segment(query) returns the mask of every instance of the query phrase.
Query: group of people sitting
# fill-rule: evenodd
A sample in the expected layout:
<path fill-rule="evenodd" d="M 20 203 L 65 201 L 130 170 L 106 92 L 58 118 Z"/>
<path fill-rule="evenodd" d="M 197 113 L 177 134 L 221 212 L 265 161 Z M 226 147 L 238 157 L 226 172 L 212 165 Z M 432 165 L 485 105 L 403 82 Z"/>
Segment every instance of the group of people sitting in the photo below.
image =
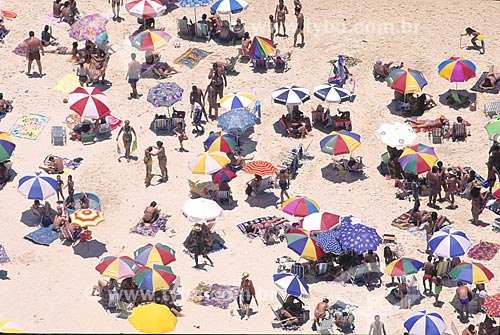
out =
<path fill-rule="evenodd" d="M 303 112 L 299 110 L 298 105 L 293 105 L 291 112 L 286 115 L 284 119 L 284 122 L 288 132 L 290 132 L 293 136 L 303 138 L 310 135 L 309 133 L 312 129 L 311 122 L 309 117 L 305 116 Z"/>
<path fill-rule="evenodd" d="M 159 78 L 165 78 L 172 74 L 178 73 L 178 71 L 167 63 L 161 61 L 161 55 L 157 52 L 150 51 L 146 51 L 145 56 L 145 63 L 142 64 L 141 71 L 141 77 L 148 77 L 150 72 Z"/>
<path fill-rule="evenodd" d="M 334 310 L 333 306 L 329 306 L 329 298 L 325 298 L 319 303 L 318 303 L 314 311 L 314 316 L 312 328 L 314 332 L 317 330 L 317 326 L 321 324 L 322 321 L 333 318 L 333 323 L 337 326 L 339 331 L 348 331 L 352 332 L 355 328 L 354 322 L 355 318 L 354 314 L 350 310 L 336 311 Z"/>
<path fill-rule="evenodd" d="M 73 135 L 75 140 L 83 141 L 82 137 L 83 138 L 86 136 L 90 136 L 94 137 L 94 135 L 106 133 L 110 133 L 111 129 L 111 125 L 107 122 L 105 117 L 102 118 L 91 120 L 86 119 L 79 123 L 74 126 L 72 130 Z"/>
<path fill-rule="evenodd" d="M 332 116 L 329 108 L 325 109 L 320 103 L 315 110 L 312 110 L 312 120 L 315 125 L 320 125 L 325 128 L 333 127 L 334 130 L 340 130 L 344 129 L 349 131 L 353 129 L 352 128 L 350 117 L 350 111 L 343 111 L 337 108 L 338 114 Z"/>
<path fill-rule="evenodd" d="M 206 25 L 207 28 L 208 38 L 211 39 L 217 38 L 221 41 L 228 41 L 232 39 L 233 43 L 238 39 L 242 39 L 245 34 L 245 25 L 240 18 L 237 19 L 235 24 L 231 26 L 227 20 L 222 20 L 219 14 L 215 12 L 215 14 L 209 17 L 204 13 L 201 18 L 197 23 Z M 197 24 L 185 16 L 181 19 L 186 22 L 187 26 L 188 34 L 191 36 L 195 36 L 195 25 Z"/>
<path fill-rule="evenodd" d="M 403 116 L 420 116 L 427 110 L 431 109 L 437 105 L 433 99 L 433 95 L 423 93 L 419 95 L 415 93 L 409 94 L 404 94 L 398 91 L 394 91 L 394 100 L 399 103 L 398 107 L 400 110 Z"/>
<path fill-rule="evenodd" d="M 79 19 L 79 12 L 77 6 L 76 0 L 69 0 L 64 2 L 64 3 L 59 0 L 54 0 L 53 5 L 53 17 L 61 19 L 62 22 L 65 22 L 71 25 L 77 20 Z"/>

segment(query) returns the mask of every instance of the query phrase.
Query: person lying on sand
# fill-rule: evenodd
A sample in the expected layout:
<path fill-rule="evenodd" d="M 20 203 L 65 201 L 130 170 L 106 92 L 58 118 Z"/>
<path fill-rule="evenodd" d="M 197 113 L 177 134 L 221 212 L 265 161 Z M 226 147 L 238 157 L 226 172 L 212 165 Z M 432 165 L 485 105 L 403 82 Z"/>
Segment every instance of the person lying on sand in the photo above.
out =
<path fill-rule="evenodd" d="M 275 218 L 271 220 L 265 221 L 261 223 L 253 223 L 250 225 L 253 230 L 252 231 L 253 234 L 256 234 L 259 230 L 260 229 L 264 230 L 265 229 L 289 222 L 289 220 L 284 218 L 285 217 L 281 217 L 279 218 Z"/>
<path fill-rule="evenodd" d="M 49 159 L 49 164 L 40 166 L 40 170 L 41 169 L 50 174 L 62 174 L 64 171 L 64 164 L 62 159 L 58 157 L 50 156 L 49 155 L 48 161 Z"/>
<path fill-rule="evenodd" d="M 495 73 L 494 71 L 494 67 L 495 66 L 491 65 L 487 74 L 484 80 L 478 87 L 484 90 L 491 90 L 495 89 L 495 85 L 500 79 L 500 73 Z"/>
<path fill-rule="evenodd" d="M 445 125 L 450 123 L 449 122 L 444 116 L 445 115 L 441 115 L 440 117 L 434 120 L 429 120 L 431 119 L 425 120 L 414 120 L 408 119 L 404 121 L 408 123 L 414 128 L 441 128 L 445 126 Z"/>
<path fill-rule="evenodd" d="M 390 74 L 391 70 L 391 68 L 390 68 L 393 62 L 391 62 L 383 64 L 381 60 L 377 60 L 373 66 L 373 73 L 376 78 L 380 77 L 381 78 L 385 79 Z"/>

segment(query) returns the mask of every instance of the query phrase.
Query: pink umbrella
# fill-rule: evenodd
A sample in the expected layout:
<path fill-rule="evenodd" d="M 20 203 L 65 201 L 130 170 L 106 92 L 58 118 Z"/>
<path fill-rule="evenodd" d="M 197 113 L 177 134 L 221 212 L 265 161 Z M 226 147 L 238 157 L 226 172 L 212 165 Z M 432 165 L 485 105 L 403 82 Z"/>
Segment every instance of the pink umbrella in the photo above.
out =
<path fill-rule="evenodd" d="M 327 212 L 316 212 L 309 215 L 300 220 L 300 228 L 307 230 L 311 232 L 320 232 L 329 230 L 337 227 L 340 223 L 340 216 Z"/>
<path fill-rule="evenodd" d="M 68 97 L 70 108 L 72 110 L 79 114 L 83 118 L 87 118 L 98 119 L 106 116 L 110 114 L 109 103 L 109 98 L 98 89 L 93 87 L 77 87 L 74 91 L 70 93 Z"/>
<path fill-rule="evenodd" d="M 144 19 L 148 18 L 152 18 L 163 15 L 166 8 L 160 0 L 133 0 L 125 4 L 127 10 L 129 14 Z"/>

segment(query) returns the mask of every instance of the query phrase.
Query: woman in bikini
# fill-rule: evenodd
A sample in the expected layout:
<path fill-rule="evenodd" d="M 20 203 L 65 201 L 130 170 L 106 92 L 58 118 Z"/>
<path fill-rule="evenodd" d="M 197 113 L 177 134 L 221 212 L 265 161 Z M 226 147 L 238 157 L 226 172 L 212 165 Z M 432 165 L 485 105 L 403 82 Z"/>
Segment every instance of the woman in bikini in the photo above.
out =
<path fill-rule="evenodd" d="M 125 157 L 127 160 L 127 162 L 130 162 L 130 156 L 132 140 L 133 139 L 132 134 L 136 137 L 137 137 L 134 128 L 130 126 L 130 122 L 129 120 L 125 120 L 124 122 L 124 126 L 122 126 L 117 136 L 116 140 L 117 142 L 119 138 L 123 131 L 123 137 L 122 135 L 123 142 L 125 149 Z"/>
<path fill-rule="evenodd" d="M 268 228 L 276 226 L 280 224 L 283 224 L 290 221 L 282 217 L 279 218 L 275 218 L 271 220 L 262 222 L 263 223 L 257 223 L 251 224 L 251 228 L 253 228 L 253 229 L 252 233 L 255 234 L 261 229 L 263 230 Z"/>
<path fill-rule="evenodd" d="M 276 21 L 278 25 L 277 35 L 279 35 L 281 24 L 283 27 L 283 37 L 287 37 L 286 33 L 286 29 L 285 25 L 286 15 L 289 13 L 287 8 L 284 4 L 284 0 L 279 0 L 279 4 L 276 6 L 275 15 Z"/>
<path fill-rule="evenodd" d="M 472 196 L 471 202 L 471 206 L 472 220 L 474 225 L 478 225 L 479 223 L 479 216 L 482 212 L 485 207 L 486 202 L 488 194 L 488 192 L 481 193 L 481 185 L 477 184 L 474 181 L 474 185 L 472 188 L 470 192 L 471 198 Z"/>
<path fill-rule="evenodd" d="M 438 119 L 433 120 L 427 119 L 429 120 L 414 120 L 408 119 L 404 121 L 408 123 L 414 128 L 439 128 L 443 127 L 447 124 L 449 124 L 449 121 L 443 116 L 445 115 L 441 115 Z"/>
<path fill-rule="evenodd" d="M 494 65 L 490 66 L 489 71 L 484 80 L 478 87 L 484 90 L 492 90 L 496 88 L 495 85 L 500 79 L 500 73 L 494 73 Z"/>

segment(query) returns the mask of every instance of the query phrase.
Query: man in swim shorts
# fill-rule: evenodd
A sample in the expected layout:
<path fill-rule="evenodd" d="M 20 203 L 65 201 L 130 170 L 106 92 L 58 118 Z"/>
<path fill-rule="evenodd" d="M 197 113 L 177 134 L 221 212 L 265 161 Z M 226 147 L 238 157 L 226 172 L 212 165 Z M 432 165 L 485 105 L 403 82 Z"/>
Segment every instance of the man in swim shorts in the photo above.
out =
<path fill-rule="evenodd" d="M 41 78 L 44 75 L 42 71 L 41 58 L 40 53 L 44 56 L 44 50 L 41 41 L 35 37 L 35 33 L 31 30 L 29 33 L 29 38 L 27 42 L 27 50 L 28 68 L 27 75 L 31 77 L 31 69 L 32 63 L 35 59 L 39 70 L 39 74 Z"/>
<path fill-rule="evenodd" d="M 297 27 L 294 36 L 294 42 L 293 46 L 296 47 L 297 38 L 300 33 L 301 37 L 301 42 L 300 46 L 304 46 L 304 16 L 301 12 L 301 7 L 295 7 L 295 14 L 297 17 Z"/>
<path fill-rule="evenodd" d="M 458 299 L 460 303 L 460 320 L 464 322 L 464 306 L 466 312 L 465 319 L 466 317 L 467 319 L 470 314 L 469 312 L 469 308 L 468 304 L 470 300 L 468 295 L 472 296 L 472 292 L 469 287 L 464 284 L 464 283 L 460 281 L 456 284 L 458 285 L 456 292 Z"/>
<path fill-rule="evenodd" d="M 433 274 L 435 267 L 433 263 L 432 262 L 432 257 L 430 254 L 427 258 L 427 262 L 425 262 L 423 267 L 424 271 L 423 282 L 424 290 L 424 294 L 427 290 L 426 285 L 426 281 L 430 282 L 429 283 L 429 291 L 433 292 L 432 291 L 432 283 Z"/>

